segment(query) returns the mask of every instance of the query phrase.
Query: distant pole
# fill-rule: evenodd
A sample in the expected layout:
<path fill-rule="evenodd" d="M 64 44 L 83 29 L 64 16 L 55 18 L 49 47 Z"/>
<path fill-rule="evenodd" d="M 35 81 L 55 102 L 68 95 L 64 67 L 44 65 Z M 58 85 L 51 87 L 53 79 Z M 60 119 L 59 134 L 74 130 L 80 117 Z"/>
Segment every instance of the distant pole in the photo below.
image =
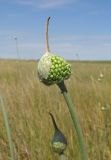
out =
<path fill-rule="evenodd" d="M 76 57 L 78 61 L 80 60 L 79 55 L 77 52 Z"/>
<path fill-rule="evenodd" d="M 18 73 L 19 79 L 21 77 L 20 70 L 20 60 L 19 62 L 20 58 L 19 51 L 18 42 L 18 38 L 16 37 L 14 37 L 15 42 L 16 46 L 16 51 L 17 59 L 16 63 L 17 61 L 17 66 L 16 64 Z"/>
<path fill-rule="evenodd" d="M 16 36 L 14 39 L 16 44 L 16 48 L 17 58 L 20 59 L 19 51 L 18 44 L 18 38 Z"/>

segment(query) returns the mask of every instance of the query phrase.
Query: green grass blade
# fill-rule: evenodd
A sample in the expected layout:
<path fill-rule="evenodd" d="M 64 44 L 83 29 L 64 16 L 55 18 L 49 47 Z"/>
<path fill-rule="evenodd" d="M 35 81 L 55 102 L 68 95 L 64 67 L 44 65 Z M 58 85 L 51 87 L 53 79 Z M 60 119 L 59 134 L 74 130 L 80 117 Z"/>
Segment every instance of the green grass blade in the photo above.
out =
<path fill-rule="evenodd" d="M 6 130 L 7 135 L 9 144 L 10 152 L 11 160 L 14 160 L 14 149 L 12 140 L 10 126 L 9 125 L 7 113 L 5 109 L 5 107 L 2 96 L 0 94 L 0 104 L 3 116 Z"/>

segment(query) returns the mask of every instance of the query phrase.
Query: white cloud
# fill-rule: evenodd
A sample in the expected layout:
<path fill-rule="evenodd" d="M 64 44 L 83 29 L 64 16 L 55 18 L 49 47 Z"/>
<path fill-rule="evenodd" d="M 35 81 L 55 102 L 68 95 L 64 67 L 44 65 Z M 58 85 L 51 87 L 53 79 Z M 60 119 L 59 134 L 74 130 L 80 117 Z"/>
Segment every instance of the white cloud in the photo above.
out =
<path fill-rule="evenodd" d="M 52 37 L 52 40 L 55 41 L 60 41 L 58 40 L 63 41 L 61 40 L 68 41 L 94 41 L 97 40 L 95 41 L 99 40 L 97 41 L 105 40 L 103 41 L 107 40 L 111 40 L 111 35 L 86 35 L 88 36 L 80 35 L 66 35 L 64 36 L 56 36 Z"/>
<path fill-rule="evenodd" d="M 75 35 L 57 36 L 56 34 L 56 37 L 52 38 L 50 42 L 50 48 L 52 52 L 61 56 L 68 59 L 76 59 L 76 54 L 79 54 L 81 60 L 82 59 L 107 59 L 111 59 L 111 35 L 91 35 L 89 36 Z M 18 37 L 18 44 L 20 56 L 22 58 L 30 59 L 31 58 L 35 59 L 39 58 L 44 54 L 45 50 L 45 48 L 44 39 L 40 40 L 34 39 L 29 35 L 28 34 L 30 33 L 25 33 L 9 31 L 1 31 L 0 34 L 0 57 L 10 57 L 15 58 L 17 57 L 16 52 L 16 44 L 14 41 L 14 37 Z"/>
<path fill-rule="evenodd" d="M 53 0 L 37 0 L 39 1 L 35 0 L 16 0 L 15 2 L 22 5 L 32 6 L 40 9 L 50 9 L 60 7 L 65 5 L 70 4 L 76 1 L 77 0 L 55 0 L 57 1 Z"/>
<path fill-rule="evenodd" d="M 22 5 L 32 5 L 32 6 L 37 2 L 33 0 L 32 1 L 30 0 L 16 0 L 16 2 Z"/>
<path fill-rule="evenodd" d="M 45 9 L 58 7 L 63 6 L 67 4 L 73 3 L 72 2 L 72 0 L 55 0 L 57 1 L 51 0 L 45 0 L 41 1 L 41 3 L 39 5 L 40 8 L 44 8 Z"/>
<path fill-rule="evenodd" d="M 30 50 L 28 49 L 32 50 L 37 49 L 35 50 L 42 48 L 44 45 L 42 43 L 30 42 L 24 42 L 18 46 L 20 47 L 20 48 L 24 50 Z"/>
<path fill-rule="evenodd" d="M 109 43 L 104 43 L 103 45 L 106 47 L 111 47 L 111 42 Z"/>

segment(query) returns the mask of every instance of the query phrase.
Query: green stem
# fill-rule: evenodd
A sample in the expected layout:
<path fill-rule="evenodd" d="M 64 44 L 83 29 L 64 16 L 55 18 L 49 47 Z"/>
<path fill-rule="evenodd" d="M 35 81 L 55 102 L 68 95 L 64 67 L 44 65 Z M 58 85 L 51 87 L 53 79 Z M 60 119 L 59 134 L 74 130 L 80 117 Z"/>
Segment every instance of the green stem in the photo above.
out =
<path fill-rule="evenodd" d="M 65 155 L 63 154 L 60 155 L 60 160 L 65 160 Z"/>
<path fill-rule="evenodd" d="M 0 99 L 2 112 L 4 120 L 6 130 L 8 139 L 9 145 L 10 150 L 11 160 L 14 160 L 14 149 L 11 135 L 10 126 L 9 126 L 7 113 L 5 109 L 5 107 L 2 96 L 0 94 Z"/>
<path fill-rule="evenodd" d="M 105 153 L 106 149 L 109 144 L 109 138 L 108 125 L 110 114 L 109 108 L 108 104 L 105 104 L 104 108 L 102 109 L 104 118 L 104 126 L 103 139 L 103 143 L 101 147 L 102 148 L 103 158 L 105 157 Z"/>
<path fill-rule="evenodd" d="M 78 139 L 78 142 L 80 147 L 81 159 L 84 160 L 88 160 L 88 155 L 87 153 L 85 144 L 83 135 L 81 127 L 79 121 L 76 111 L 75 106 L 74 106 L 70 96 L 68 92 L 64 83 L 63 81 L 62 83 L 58 84 L 59 87 L 63 95 L 66 102 L 71 116 L 74 126 L 75 127 Z"/>

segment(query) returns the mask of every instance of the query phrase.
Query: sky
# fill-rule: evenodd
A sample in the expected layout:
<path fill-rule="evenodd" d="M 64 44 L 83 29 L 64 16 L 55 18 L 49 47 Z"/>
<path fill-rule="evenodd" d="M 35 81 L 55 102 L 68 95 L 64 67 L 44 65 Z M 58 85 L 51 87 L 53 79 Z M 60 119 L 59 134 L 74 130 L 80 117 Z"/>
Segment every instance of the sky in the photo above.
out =
<path fill-rule="evenodd" d="M 111 0 L 0 0 L 0 21 L 1 19 L 0 26 L 0 58 L 10 58 L 17 59 L 15 58 L 24 59 L 39 59 L 45 52 L 45 25 L 47 17 L 51 16 L 49 27 L 49 41 L 51 52 L 67 59 L 82 60 L 111 60 Z"/>

